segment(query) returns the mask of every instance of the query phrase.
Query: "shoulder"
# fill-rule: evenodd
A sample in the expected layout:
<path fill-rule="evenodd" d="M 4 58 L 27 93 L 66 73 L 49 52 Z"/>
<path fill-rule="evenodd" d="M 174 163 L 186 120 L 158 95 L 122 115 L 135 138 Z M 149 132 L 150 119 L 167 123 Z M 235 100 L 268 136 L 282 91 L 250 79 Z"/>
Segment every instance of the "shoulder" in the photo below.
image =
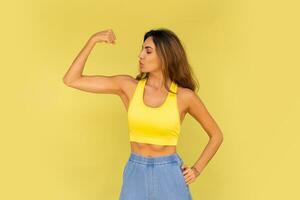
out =
<path fill-rule="evenodd" d="M 189 90 L 187 93 L 186 97 L 187 101 L 187 105 L 188 105 L 187 111 L 193 116 L 199 119 L 200 115 L 208 113 L 206 106 L 205 106 L 203 101 L 197 93 L 192 90 Z"/>
<path fill-rule="evenodd" d="M 122 75 L 116 75 L 115 78 L 116 78 L 121 89 L 124 95 L 125 94 L 127 96 L 131 96 L 131 94 L 135 89 L 137 85 L 138 81 L 139 80 L 136 80 L 133 76 L 125 74 L 120 74 Z"/>
<path fill-rule="evenodd" d="M 187 100 L 191 100 L 196 94 L 194 91 L 188 88 L 185 88 L 178 85 L 177 89 L 178 95 L 179 96 L 182 98 L 186 99 Z"/>
<path fill-rule="evenodd" d="M 133 84 L 137 82 L 138 82 L 133 76 L 125 74 L 119 74 L 121 75 L 117 75 L 113 76 L 116 81 L 117 81 L 121 88 L 125 87 L 123 86 L 128 86 L 129 84 Z"/>
<path fill-rule="evenodd" d="M 189 102 L 192 97 L 193 93 L 193 91 L 191 89 L 182 87 L 178 85 L 177 88 L 177 96 L 180 107 L 182 107 L 183 110 L 187 111 L 189 106 Z"/>
<path fill-rule="evenodd" d="M 178 84 L 177 94 L 178 92 L 178 98 L 183 102 L 184 106 L 187 109 L 185 110 L 189 110 L 195 102 L 199 102 L 200 99 L 196 92 L 188 88 L 180 87 Z"/>

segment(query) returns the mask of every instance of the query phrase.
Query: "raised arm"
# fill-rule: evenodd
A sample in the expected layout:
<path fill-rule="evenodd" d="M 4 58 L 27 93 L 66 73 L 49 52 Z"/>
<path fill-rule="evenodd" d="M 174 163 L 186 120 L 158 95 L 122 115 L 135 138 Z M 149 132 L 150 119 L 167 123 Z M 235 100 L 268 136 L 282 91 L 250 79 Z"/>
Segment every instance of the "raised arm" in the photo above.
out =
<path fill-rule="evenodd" d="M 104 42 L 108 43 L 115 44 L 116 37 L 111 29 L 109 29 L 96 33 L 90 37 L 83 48 L 79 53 L 64 76 L 63 81 L 67 86 L 81 90 L 89 92 L 98 93 L 107 93 L 120 95 L 123 91 L 121 86 L 127 81 L 133 77 L 126 75 L 114 75 L 110 76 L 100 75 L 83 75 L 82 73 L 87 59 L 91 51 L 97 42 Z"/>

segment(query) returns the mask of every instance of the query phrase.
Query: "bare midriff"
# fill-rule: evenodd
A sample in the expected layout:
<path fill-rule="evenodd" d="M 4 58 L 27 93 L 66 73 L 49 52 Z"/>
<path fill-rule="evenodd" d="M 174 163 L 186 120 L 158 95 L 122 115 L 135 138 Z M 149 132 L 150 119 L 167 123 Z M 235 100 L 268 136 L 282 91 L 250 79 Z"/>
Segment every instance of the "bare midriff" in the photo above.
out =
<path fill-rule="evenodd" d="M 130 142 L 131 148 L 131 152 L 144 156 L 150 157 L 163 156 L 164 156 L 176 153 L 176 146 L 174 145 L 159 145 L 153 144 L 141 143 L 132 141 Z"/>

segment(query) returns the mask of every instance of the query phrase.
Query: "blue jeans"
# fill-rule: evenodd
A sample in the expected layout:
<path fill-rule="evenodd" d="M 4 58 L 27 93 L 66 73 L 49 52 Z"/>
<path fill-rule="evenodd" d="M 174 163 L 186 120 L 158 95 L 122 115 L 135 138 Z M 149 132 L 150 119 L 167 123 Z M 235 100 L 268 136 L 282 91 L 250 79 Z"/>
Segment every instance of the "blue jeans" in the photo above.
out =
<path fill-rule="evenodd" d="M 123 173 L 123 181 L 120 195 L 118 200 L 192 200 L 191 191 L 190 193 L 189 185 L 185 183 L 183 172 L 182 174 L 181 166 L 183 162 L 179 155 L 176 153 L 168 155 L 162 156 L 149 157 L 138 154 L 131 152 L 128 160 L 124 168 Z"/>

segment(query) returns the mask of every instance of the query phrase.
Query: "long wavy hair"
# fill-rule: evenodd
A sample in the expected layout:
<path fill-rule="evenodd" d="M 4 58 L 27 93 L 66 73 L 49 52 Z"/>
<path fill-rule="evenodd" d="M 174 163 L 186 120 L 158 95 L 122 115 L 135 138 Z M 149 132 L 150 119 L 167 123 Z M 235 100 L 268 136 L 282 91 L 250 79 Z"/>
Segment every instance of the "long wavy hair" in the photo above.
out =
<path fill-rule="evenodd" d="M 173 31 L 165 28 L 158 28 L 160 29 L 151 30 L 145 33 L 143 41 L 145 42 L 146 39 L 151 36 L 156 47 L 158 56 L 160 57 L 162 64 L 162 70 L 164 81 L 164 85 L 166 89 L 170 92 L 175 93 L 170 91 L 167 85 L 166 80 L 168 76 L 170 80 L 173 81 L 181 87 L 188 88 L 194 91 L 198 91 L 199 87 L 198 81 L 195 77 L 194 73 L 189 63 L 183 46 L 180 40 Z M 149 72 L 141 72 L 139 69 L 139 73 L 135 79 L 138 80 L 144 79 L 149 76 Z"/>

